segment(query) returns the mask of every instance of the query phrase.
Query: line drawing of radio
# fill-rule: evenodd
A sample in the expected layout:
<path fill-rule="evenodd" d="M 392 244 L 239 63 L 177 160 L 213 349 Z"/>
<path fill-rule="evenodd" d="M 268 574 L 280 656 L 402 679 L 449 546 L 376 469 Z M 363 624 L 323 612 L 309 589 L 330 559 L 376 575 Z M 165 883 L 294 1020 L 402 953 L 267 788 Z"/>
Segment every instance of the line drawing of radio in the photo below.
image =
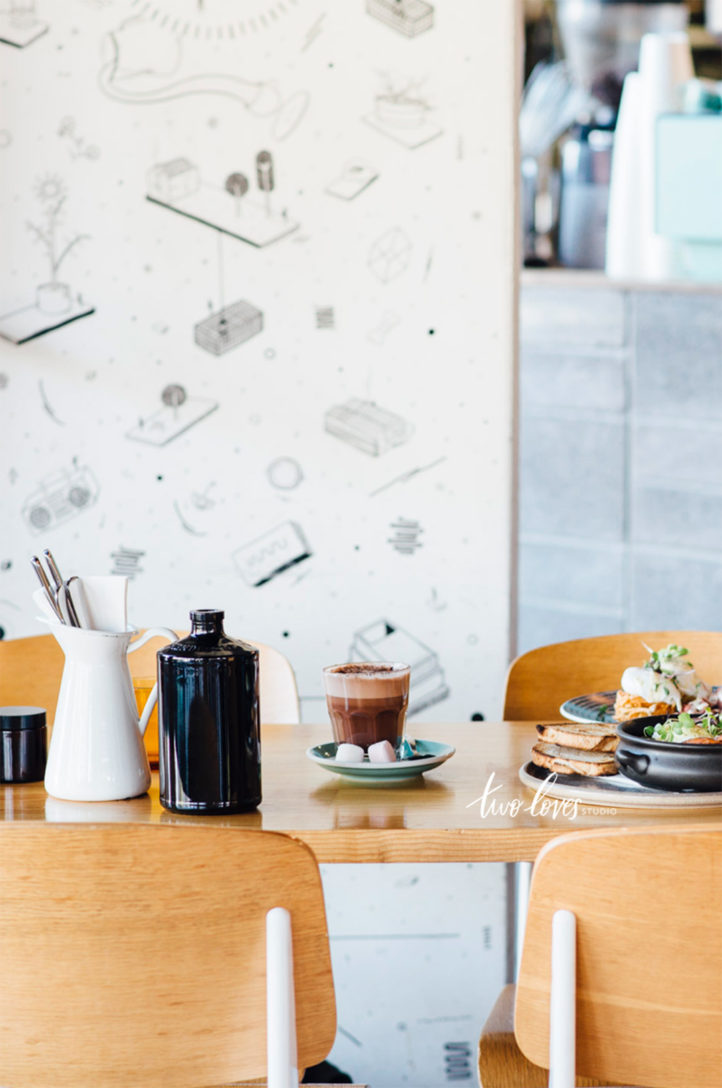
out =
<path fill-rule="evenodd" d="M 99 496 L 99 486 L 90 468 L 83 466 L 47 475 L 40 482 L 38 490 L 31 494 L 22 508 L 22 515 L 33 533 L 39 533 L 48 531 L 76 516 L 94 504 Z"/>
<path fill-rule="evenodd" d="M 408 714 L 412 715 L 446 698 L 450 693 L 438 655 L 412 634 L 382 618 L 353 633 L 349 654 L 349 661 L 393 661 L 407 663 L 411 668 Z"/>
<path fill-rule="evenodd" d="M 278 525 L 259 537 L 237 549 L 232 555 L 234 565 L 245 582 L 252 587 L 259 587 L 289 568 L 310 557 L 312 553 L 303 532 L 297 523 L 289 520 Z"/>

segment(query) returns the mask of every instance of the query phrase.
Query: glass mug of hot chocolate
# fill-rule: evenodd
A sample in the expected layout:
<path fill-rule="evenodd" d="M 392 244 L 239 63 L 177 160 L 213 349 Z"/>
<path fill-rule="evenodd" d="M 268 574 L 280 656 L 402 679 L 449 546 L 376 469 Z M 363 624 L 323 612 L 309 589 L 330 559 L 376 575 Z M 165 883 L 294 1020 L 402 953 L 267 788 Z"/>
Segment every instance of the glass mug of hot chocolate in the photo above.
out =
<path fill-rule="evenodd" d="M 323 669 L 324 686 L 329 714 L 336 744 L 354 745 L 366 751 L 372 746 L 387 742 L 396 751 L 403 738 L 409 695 L 410 667 L 406 664 L 390 662 L 355 662 L 328 666 Z"/>

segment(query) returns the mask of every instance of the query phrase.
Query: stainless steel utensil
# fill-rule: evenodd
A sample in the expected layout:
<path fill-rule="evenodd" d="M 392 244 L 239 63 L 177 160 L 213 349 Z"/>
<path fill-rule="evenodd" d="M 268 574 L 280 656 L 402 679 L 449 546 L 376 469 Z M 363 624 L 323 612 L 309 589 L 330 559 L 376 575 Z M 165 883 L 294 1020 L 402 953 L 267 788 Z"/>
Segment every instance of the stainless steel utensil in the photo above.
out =
<path fill-rule="evenodd" d="M 55 598 L 58 609 L 62 614 L 64 603 L 70 625 L 76 627 L 81 626 L 67 583 L 62 577 L 52 554 L 48 548 L 43 551 L 55 589 Z"/>
<path fill-rule="evenodd" d="M 57 602 L 55 593 L 40 561 L 37 556 L 31 556 L 31 563 L 49 603 L 54 613 L 61 623 L 66 623 Z"/>
<path fill-rule="evenodd" d="M 43 565 L 41 559 L 37 556 L 31 557 L 31 563 L 54 614 L 62 624 L 77 627 L 83 626 L 78 616 L 69 587 L 71 581 L 77 580 L 74 576 L 67 582 L 63 579 L 56 562 L 49 549 L 45 549 L 43 553 L 47 567 L 47 572 Z"/>

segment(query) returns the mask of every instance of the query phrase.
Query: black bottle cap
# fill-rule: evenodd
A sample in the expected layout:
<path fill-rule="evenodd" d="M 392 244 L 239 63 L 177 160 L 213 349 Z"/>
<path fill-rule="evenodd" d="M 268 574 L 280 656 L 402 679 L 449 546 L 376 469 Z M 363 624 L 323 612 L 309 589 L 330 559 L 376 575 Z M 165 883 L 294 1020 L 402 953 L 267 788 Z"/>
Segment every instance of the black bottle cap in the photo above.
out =
<path fill-rule="evenodd" d="M 212 609 L 202 609 L 200 610 L 194 610 L 190 612 L 190 618 L 193 623 L 207 623 L 216 620 L 222 620 L 224 617 L 224 611 Z"/>
<path fill-rule="evenodd" d="M 24 730 L 41 728 L 46 725 L 46 709 L 33 706 L 6 706 L 0 708 L 0 731 Z"/>

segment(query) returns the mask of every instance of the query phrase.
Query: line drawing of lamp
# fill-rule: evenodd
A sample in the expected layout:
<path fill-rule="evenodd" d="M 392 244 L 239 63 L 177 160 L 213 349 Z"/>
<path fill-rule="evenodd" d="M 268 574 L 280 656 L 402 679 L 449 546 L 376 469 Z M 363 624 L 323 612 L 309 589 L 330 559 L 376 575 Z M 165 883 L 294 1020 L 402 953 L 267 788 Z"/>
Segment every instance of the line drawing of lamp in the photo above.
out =
<path fill-rule="evenodd" d="M 270 204 L 270 193 L 275 187 L 271 157 L 268 152 L 258 152 L 256 167 L 259 190 L 265 198 L 261 204 L 241 191 L 240 173 L 230 174 L 221 185 L 214 185 L 203 180 L 197 166 L 188 158 L 180 157 L 153 165 L 147 173 L 147 200 L 207 227 L 211 228 L 258 248 L 263 248 L 298 230 L 299 224 L 282 212 L 274 212 Z"/>
<path fill-rule="evenodd" d="M 165 387 L 161 395 L 163 406 L 148 416 L 140 419 L 137 424 L 126 433 L 126 438 L 157 446 L 166 445 L 217 409 L 218 403 L 208 398 L 189 397 L 184 387 L 175 383 Z"/>

